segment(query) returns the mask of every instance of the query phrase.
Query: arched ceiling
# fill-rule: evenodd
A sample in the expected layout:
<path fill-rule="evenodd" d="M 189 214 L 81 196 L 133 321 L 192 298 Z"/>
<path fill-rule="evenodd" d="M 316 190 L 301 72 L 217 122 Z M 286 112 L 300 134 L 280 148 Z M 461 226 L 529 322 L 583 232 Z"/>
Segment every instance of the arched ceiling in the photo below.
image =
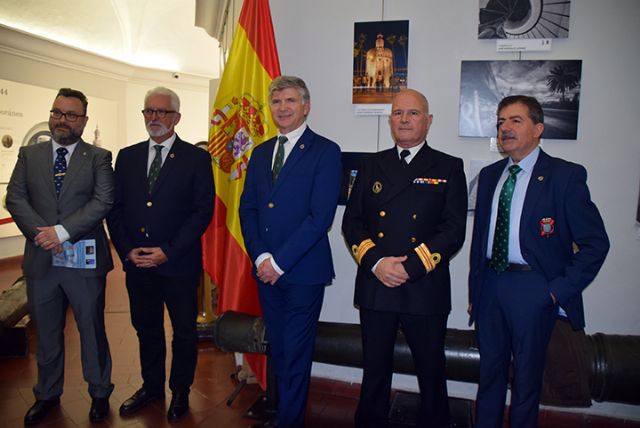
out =
<path fill-rule="evenodd" d="M 194 25 L 195 9 L 195 0 L 0 0 L 0 24 L 4 26 L 82 50 L 137 66 L 213 78 L 219 77 L 219 43 L 202 29 Z"/>

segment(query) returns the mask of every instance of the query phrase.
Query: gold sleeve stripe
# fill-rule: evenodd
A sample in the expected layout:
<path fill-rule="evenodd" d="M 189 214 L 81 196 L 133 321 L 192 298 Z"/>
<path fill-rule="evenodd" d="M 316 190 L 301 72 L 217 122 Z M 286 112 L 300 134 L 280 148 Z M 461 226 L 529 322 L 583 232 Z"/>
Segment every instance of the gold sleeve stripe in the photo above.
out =
<path fill-rule="evenodd" d="M 435 269 L 436 265 L 441 261 L 441 255 L 438 253 L 434 253 L 432 254 L 424 243 L 423 243 L 414 249 L 420 259 L 428 273 Z"/>
<path fill-rule="evenodd" d="M 358 245 L 353 245 L 351 249 L 354 256 L 359 266 L 364 255 L 372 248 L 375 247 L 375 243 L 370 239 L 366 239 Z"/>

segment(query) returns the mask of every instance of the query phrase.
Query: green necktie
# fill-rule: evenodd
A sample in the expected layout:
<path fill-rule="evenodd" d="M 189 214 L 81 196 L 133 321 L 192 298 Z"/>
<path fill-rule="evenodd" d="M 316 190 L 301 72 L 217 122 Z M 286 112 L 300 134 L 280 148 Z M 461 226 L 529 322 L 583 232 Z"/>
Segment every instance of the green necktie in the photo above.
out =
<path fill-rule="evenodd" d="M 148 175 L 148 180 L 149 192 L 151 192 L 158 177 L 162 164 L 162 157 L 161 152 L 164 146 L 160 145 L 153 146 L 156 151 L 156 154 L 151 164 Z"/>
<path fill-rule="evenodd" d="M 489 265 L 498 273 L 506 270 L 509 264 L 508 254 L 509 232 L 509 224 L 511 203 L 518 173 L 523 170 L 517 165 L 513 165 L 509 167 L 509 174 L 501 190 L 498 203 L 498 209 L 492 251 L 492 256 Z"/>
<path fill-rule="evenodd" d="M 284 163 L 284 144 L 288 141 L 287 137 L 282 135 L 282 136 L 278 137 L 278 145 L 276 154 L 273 165 L 272 172 L 272 183 L 275 183 L 282 168 Z"/>

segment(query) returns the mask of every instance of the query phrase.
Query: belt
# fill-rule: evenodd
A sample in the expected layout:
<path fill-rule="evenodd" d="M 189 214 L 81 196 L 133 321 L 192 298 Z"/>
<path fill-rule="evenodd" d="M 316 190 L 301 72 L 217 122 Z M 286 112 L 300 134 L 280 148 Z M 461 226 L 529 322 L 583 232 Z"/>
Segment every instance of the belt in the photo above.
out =
<path fill-rule="evenodd" d="M 506 271 L 513 272 L 524 272 L 531 271 L 533 270 L 531 266 L 526 264 L 516 264 L 510 263 L 507 268 Z"/>
<path fill-rule="evenodd" d="M 505 271 L 510 272 L 525 272 L 532 271 L 533 269 L 530 265 L 526 264 L 521 264 L 509 263 L 509 264 L 505 270 Z M 489 264 L 490 260 L 487 260 L 487 264 L 490 268 Z"/>

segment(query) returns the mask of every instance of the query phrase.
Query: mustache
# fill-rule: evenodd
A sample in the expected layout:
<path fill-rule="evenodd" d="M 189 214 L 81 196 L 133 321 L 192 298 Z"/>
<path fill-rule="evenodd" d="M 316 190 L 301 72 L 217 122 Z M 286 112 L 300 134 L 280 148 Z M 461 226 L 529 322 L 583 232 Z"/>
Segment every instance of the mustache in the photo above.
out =
<path fill-rule="evenodd" d="M 72 129 L 71 127 L 65 124 L 57 124 L 59 125 L 55 126 L 54 130 L 56 129 L 63 128 L 68 130 L 71 131 Z"/>
<path fill-rule="evenodd" d="M 509 138 L 515 138 L 515 134 L 511 132 L 502 132 L 500 135 L 502 139 Z"/>

